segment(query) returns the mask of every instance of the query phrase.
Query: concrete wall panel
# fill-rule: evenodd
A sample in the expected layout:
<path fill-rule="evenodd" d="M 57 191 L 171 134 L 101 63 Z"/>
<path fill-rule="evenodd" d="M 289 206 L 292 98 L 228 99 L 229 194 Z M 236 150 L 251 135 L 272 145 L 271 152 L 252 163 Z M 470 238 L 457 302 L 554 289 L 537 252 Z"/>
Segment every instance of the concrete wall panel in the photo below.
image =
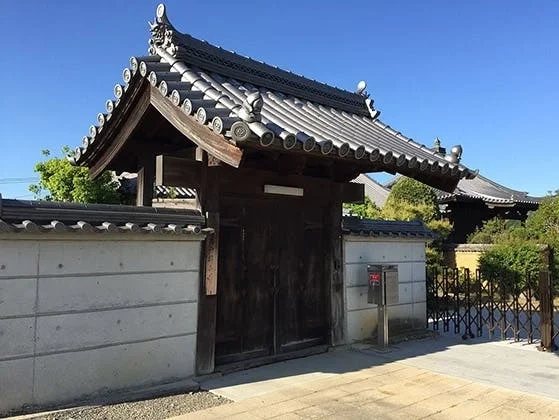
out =
<path fill-rule="evenodd" d="M 20 409 L 25 405 L 42 406 L 68 402 L 84 397 L 185 378 L 193 376 L 196 348 L 197 308 L 201 241 L 183 237 L 176 240 L 151 240 L 149 235 L 115 236 L 113 241 L 97 235 L 50 235 L 8 235 L 0 241 L 0 414 Z"/>
<path fill-rule="evenodd" d="M 13 316 L 30 315 L 34 313 L 34 309 L 36 298 L 36 278 L 20 278 L 8 280 L 9 279 L 0 280 L 0 317 Z"/>
<path fill-rule="evenodd" d="M 83 276 L 40 278 L 40 295 L 38 304 L 40 313 L 74 310 L 88 310 L 149 304 L 196 300 L 198 299 L 198 291 L 199 275 L 197 271 L 173 273 L 125 274 L 98 276 Z M 59 298 L 64 295 L 64 299 Z"/>
<path fill-rule="evenodd" d="M 400 240 L 381 240 L 373 238 L 365 238 L 345 237 L 344 246 L 344 272 L 346 319 L 346 339 L 349 343 L 369 338 L 376 335 L 377 325 L 377 307 L 367 302 L 368 281 L 367 264 L 398 264 L 399 302 L 395 305 L 389 305 L 388 309 L 389 323 L 389 335 L 399 334 L 411 329 L 422 328 L 425 324 L 425 303 L 421 304 L 416 308 L 417 302 L 425 302 L 425 247 L 424 242 Z"/>
<path fill-rule="evenodd" d="M 367 303 L 368 293 L 368 286 L 364 286 L 362 287 L 356 287 L 346 288 L 346 294 L 347 310 L 350 311 L 358 309 L 369 309 L 377 306 Z"/>
<path fill-rule="evenodd" d="M 0 359 L 10 357 L 25 355 L 32 355 L 34 350 L 34 320 L 33 316 L 28 318 L 17 318 L 0 320 Z"/>
<path fill-rule="evenodd" d="M 398 261 L 416 261 L 421 258 L 417 249 L 417 243 L 399 242 L 360 242 L 346 241 L 345 245 L 346 259 L 346 263 L 367 262 L 371 262 L 388 263 Z M 365 247 L 363 244 L 369 244 Z"/>
<path fill-rule="evenodd" d="M 376 336 L 377 326 L 377 310 L 376 309 L 371 309 L 347 312 L 348 343 L 364 340 Z"/>
<path fill-rule="evenodd" d="M 45 241 L 41 243 L 39 268 L 41 275 L 52 275 L 86 273 L 118 273 L 142 271 L 191 270 L 197 270 L 199 266 L 199 241 L 184 241 L 180 242 L 162 241 L 147 242 L 143 241 Z"/>
<path fill-rule="evenodd" d="M 33 241 L 18 241 L 0 240 L 0 278 L 16 276 L 26 276 L 28 277 L 37 275 L 38 249 L 38 244 Z"/>
<path fill-rule="evenodd" d="M 10 411 L 19 409 L 22 406 L 31 402 L 33 398 L 33 358 L 26 358 L 22 359 L 0 361 L 0 417 L 4 414 Z"/>
<path fill-rule="evenodd" d="M 426 267 L 424 262 L 414 262 L 416 263 L 411 263 L 412 277 L 412 281 L 425 283 L 426 281 Z"/>
<path fill-rule="evenodd" d="M 367 266 L 370 262 L 365 263 L 356 263 L 346 264 L 344 274 L 344 279 L 346 287 L 359 286 L 367 286 L 368 281 Z M 398 266 L 398 270 L 399 282 L 402 283 L 414 281 L 415 277 L 415 273 L 413 271 L 415 267 L 416 263 L 402 262 L 395 262 Z M 424 263 L 418 263 L 422 265 Z"/>
<path fill-rule="evenodd" d="M 37 404 L 45 404 L 60 403 L 94 395 L 101 395 L 113 390 L 132 388 L 188 377 L 194 374 L 194 351 L 196 339 L 194 335 L 164 339 L 84 351 L 57 354 L 38 357 L 36 363 L 36 390 L 35 399 Z"/>
<path fill-rule="evenodd" d="M 166 336 L 196 332 L 197 312 L 197 303 L 188 303 L 186 304 L 170 305 L 81 313 L 39 317 L 37 324 L 37 352 L 46 352 L 76 349 L 133 341 L 151 339 Z"/>
<path fill-rule="evenodd" d="M 417 303 L 420 302 L 425 302 L 426 300 L 426 283 L 417 282 L 413 284 L 413 302 Z"/>

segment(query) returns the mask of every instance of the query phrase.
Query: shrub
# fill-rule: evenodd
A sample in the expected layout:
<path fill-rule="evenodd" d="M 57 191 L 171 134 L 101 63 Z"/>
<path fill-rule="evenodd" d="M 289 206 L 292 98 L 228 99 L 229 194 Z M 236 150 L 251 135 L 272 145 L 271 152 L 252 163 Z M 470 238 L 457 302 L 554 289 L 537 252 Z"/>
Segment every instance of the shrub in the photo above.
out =
<path fill-rule="evenodd" d="M 541 246 L 532 241 L 520 241 L 510 240 L 495 245 L 494 247 L 484 253 L 479 260 L 479 267 L 482 275 L 495 280 L 509 291 L 516 287 L 521 288 L 525 286 L 528 278 L 536 278 L 538 272 L 544 268 L 542 259 Z"/>

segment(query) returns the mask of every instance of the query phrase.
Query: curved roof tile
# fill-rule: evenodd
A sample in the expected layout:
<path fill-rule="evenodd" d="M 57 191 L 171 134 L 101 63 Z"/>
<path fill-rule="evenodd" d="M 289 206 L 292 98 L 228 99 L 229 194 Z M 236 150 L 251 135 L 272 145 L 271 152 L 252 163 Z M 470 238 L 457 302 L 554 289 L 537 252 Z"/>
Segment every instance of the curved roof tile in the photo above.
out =
<path fill-rule="evenodd" d="M 286 149 L 296 148 L 308 152 L 313 152 L 353 159 L 366 159 L 391 172 L 409 173 L 417 170 L 428 176 L 452 176 L 460 178 L 474 178 L 477 173 L 458 163 L 452 163 L 425 146 L 414 141 L 380 121 L 367 95 L 350 92 L 324 84 L 225 50 L 177 31 L 166 17 L 165 5 L 158 5 L 156 21 L 150 24 L 152 36 L 148 56 L 130 58 L 130 67 L 123 70 L 124 85 L 116 84 L 114 91 L 116 100 L 106 100 L 106 113 L 99 114 L 96 125 L 90 127 L 89 133 L 70 159 L 73 163 L 86 166 L 95 160 L 95 154 L 103 151 L 103 133 L 111 123 L 111 117 L 123 103 L 129 87 L 140 78 L 146 79 L 175 105 L 224 137 L 225 141 L 241 141 L 255 135 L 263 146 L 269 146 L 276 141 Z"/>

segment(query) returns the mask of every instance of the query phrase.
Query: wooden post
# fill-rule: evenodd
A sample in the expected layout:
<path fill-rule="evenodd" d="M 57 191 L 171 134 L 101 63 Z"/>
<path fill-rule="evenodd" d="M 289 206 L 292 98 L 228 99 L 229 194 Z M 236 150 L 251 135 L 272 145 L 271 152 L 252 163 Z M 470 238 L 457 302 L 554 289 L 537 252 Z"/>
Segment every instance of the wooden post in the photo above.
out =
<path fill-rule="evenodd" d="M 137 174 L 137 187 L 136 206 L 152 206 L 153 195 L 155 175 L 155 157 L 151 155 L 147 155 L 139 159 L 139 168 Z"/>
<path fill-rule="evenodd" d="M 207 212 L 207 227 L 214 229 L 213 233 L 208 235 L 205 242 L 205 292 L 207 296 L 212 296 L 217 294 L 218 264 L 219 238 L 219 212 Z"/>
<path fill-rule="evenodd" d="M 330 275 L 331 299 L 331 343 L 333 346 L 345 344 L 344 329 L 345 321 L 343 275 L 343 263 L 342 242 L 343 240 L 341 227 L 342 217 L 342 184 L 332 183 L 330 206 L 326 222 L 330 233 L 327 239 L 329 250 L 327 254 Z"/>
<path fill-rule="evenodd" d="M 552 352 L 557 348 L 553 340 L 553 315 L 554 311 L 552 287 L 551 274 L 549 271 L 541 271 L 539 276 L 540 296 L 540 321 L 541 343 L 538 350 Z"/>
<path fill-rule="evenodd" d="M 201 172 L 201 185 L 199 192 L 202 209 L 207 219 L 207 227 L 214 229 L 213 234 L 209 234 L 206 238 L 202 260 L 203 267 L 201 271 L 198 313 L 197 345 L 196 352 L 196 371 L 198 375 L 213 373 L 215 367 L 216 319 L 217 315 L 217 291 L 219 236 L 219 180 L 217 172 L 220 168 L 208 168 L 206 152 L 204 157 Z"/>

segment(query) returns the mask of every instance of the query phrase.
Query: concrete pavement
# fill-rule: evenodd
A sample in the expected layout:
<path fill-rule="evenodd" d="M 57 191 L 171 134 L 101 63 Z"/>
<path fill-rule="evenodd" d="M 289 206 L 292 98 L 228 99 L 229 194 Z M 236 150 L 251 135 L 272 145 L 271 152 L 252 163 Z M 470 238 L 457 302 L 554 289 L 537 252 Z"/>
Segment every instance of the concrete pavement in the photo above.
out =
<path fill-rule="evenodd" d="M 535 346 L 506 342 L 487 342 L 480 339 L 463 342 L 453 336 L 400 344 L 386 352 L 365 346 L 358 347 L 358 351 L 341 351 L 279 363 L 228 375 L 201 383 L 203 387 L 237 402 L 179 417 L 175 419 L 235 418 L 353 418 L 439 418 L 444 419 L 481 418 L 539 418 L 559 419 L 559 354 L 543 354 L 535 350 Z"/>

